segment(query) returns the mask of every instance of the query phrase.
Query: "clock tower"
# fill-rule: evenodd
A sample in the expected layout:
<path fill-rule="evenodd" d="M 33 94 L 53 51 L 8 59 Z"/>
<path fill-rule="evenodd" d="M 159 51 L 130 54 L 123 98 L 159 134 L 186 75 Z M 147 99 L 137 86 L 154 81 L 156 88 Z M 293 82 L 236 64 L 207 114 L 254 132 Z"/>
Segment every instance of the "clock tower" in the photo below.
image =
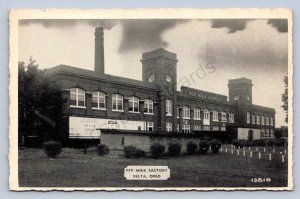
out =
<path fill-rule="evenodd" d="M 252 122 L 252 116 L 251 118 L 252 112 L 252 85 L 253 87 L 252 80 L 243 77 L 241 78 L 229 80 L 228 84 L 229 90 L 229 103 L 236 107 L 236 124 L 240 126 L 246 127 L 250 127 Z M 250 115 L 250 119 L 248 124 L 247 122 L 247 113 L 251 114 Z"/>
<path fill-rule="evenodd" d="M 177 100 L 176 96 L 177 84 L 177 62 L 178 62 L 176 54 L 168 51 L 162 48 L 160 48 L 153 51 L 143 53 L 141 62 L 142 62 L 142 80 L 156 85 L 159 90 L 158 96 L 157 96 L 159 100 L 158 104 L 159 114 L 157 122 L 158 129 L 164 131 L 166 130 L 166 123 L 172 123 L 172 130 L 175 131 L 176 127 L 176 108 Z M 166 110 L 166 101 L 171 102 L 171 110 Z"/>

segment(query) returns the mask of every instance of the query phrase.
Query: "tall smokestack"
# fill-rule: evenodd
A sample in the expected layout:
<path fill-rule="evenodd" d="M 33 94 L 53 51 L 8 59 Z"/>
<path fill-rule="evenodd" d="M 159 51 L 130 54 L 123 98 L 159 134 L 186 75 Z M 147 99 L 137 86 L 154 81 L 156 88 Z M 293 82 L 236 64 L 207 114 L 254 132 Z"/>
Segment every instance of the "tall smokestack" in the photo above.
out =
<path fill-rule="evenodd" d="M 104 73 L 104 37 L 103 39 L 104 32 L 102 27 L 99 27 L 95 29 L 95 70 L 96 74 L 101 75 L 105 74 Z"/>

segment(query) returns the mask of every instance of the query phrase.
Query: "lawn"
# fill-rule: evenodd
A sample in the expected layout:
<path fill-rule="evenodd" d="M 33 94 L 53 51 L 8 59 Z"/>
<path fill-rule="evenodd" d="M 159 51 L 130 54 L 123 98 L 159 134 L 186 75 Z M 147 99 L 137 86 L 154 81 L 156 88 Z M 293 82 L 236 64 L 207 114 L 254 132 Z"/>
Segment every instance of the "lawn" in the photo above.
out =
<path fill-rule="evenodd" d="M 118 151 L 111 151 L 110 155 L 99 157 L 96 153 L 94 148 L 90 148 L 87 154 L 83 154 L 82 150 L 65 148 L 57 159 L 48 159 L 42 149 L 29 149 L 19 150 L 19 182 L 21 187 L 283 187 L 287 186 L 287 162 L 282 163 L 281 156 L 276 156 L 270 161 L 263 154 L 261 159 L 257 159 L 257 154 L 253 153 L 253 157 L 231 154 L 229 147 L 227 153 L 223 150 L 220 154 L 196 155 L 188 156 L 184 155 L 179 157 L 168 157 L 161 159 L 142 158 L 136 159 L 127 159 Z M 124 168 L 129 165 L 155 165 L 168 166 L 171 171 L 171 177 L 165 181 L 132 181 L 124 179 Z M 270 178 L 272 182 L 251 182 L 251 178 Z M 272 150 L 267 148 L 268 151 Z"/>

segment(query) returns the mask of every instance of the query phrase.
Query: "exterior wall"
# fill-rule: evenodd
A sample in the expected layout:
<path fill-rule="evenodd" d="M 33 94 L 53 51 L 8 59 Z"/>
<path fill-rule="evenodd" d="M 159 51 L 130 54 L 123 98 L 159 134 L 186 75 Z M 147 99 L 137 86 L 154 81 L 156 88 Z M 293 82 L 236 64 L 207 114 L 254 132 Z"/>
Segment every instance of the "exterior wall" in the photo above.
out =
<path fill-rule="evenodd" d="M 207 126 L 207 124 L 204 124 L 204 109 L 208 109 L 210 113 L 210 121 L 209 125 L 211 130 L 214 130 L 213 126 L 214 127 L 220 128 L 217 130 L 221 130 L 221 127 L 235 126 L 235 122 L 233 123 L 229 123 L 229 113 L 236 114 L 234 109 L 231 105 L 227 103 L 226 99 L 221 101 L 211 100 L 205 100 L 194 97 L 190 97 L 186 95 L 180 94 L 178 97 L 177 106 L 181 107 L 186 106 L 190 107 L 191 111 L 191 119 L 182 119 L 182 109 L 180 109 L 180 118 L 177 118 L 177 120 L 180 125 L 180 132 L 183 124 L 190 124 L 191 126 L 191 130 L 204 130 L 202 126 Z M 192 117 L 194 117 L 194 112 L 193 110 L 198 107 L 201 111 L 200 112 L 200 120 L 196 120 Z M 218 113 L 218 121 L 214 121 L 213 118 L 213 111 L 217 111 Z M 225 121 L 221 121 L 221 112 L 225 112 L 227 120 Z M 202 129 L 193 129 L 195 125 L 200 125 Z"/>
<path fill-rule="evenodd" d="M 242 128 L 238 128 L 238 139 L 241 140 L 248 140 L 249 138 L 249 131 L 252 131 L 253 133 L 253 138 L 251 139 L 256 140 L 262 139 L 261 138 L 261 131 L 260 129 L 256 129 Z"/>
<path fill-rule="evenodd" d="M 105 119 L 97 118 L 77 117 L 69 117 L 69 137 L 72 138 L 92 138 L 99 139 L 100 137 L 101 131 L 98 129 L 116 129 L 129 130 L 136 131 L 141 130 L 139 131 L 144 131 L 146 130 L 146 126 L 145 122 L 141 121 L 125 120 L 119 120 Z"/>
<path fill-rule="evenodd" d="M 193 136 L 189 137 L 179 136 L 178 135 L 170 136 L 164 135 L 158 136 L 154 134 L 150 134 L 128 133 L 102 133 L 101 138 L 101 143 L 104 144 L 108 145 L 111 150 L 123 150 L 125 145 L 126 146 L 131 145 L 136 146 L 141 149 L 147 152 L 150 152 L 150 147 L 152 144 L 157 142 L 163 144 L 165 147 L 165 152 L 167 152 L 167 148 L 169 143 L 172 142 L 177 142 L 181 144 L 182 148 L 181 147 L 181 152 L 186 152 L 186 145 L 189 141 L 193 141 L 198 144 L 201 138 Z"/>

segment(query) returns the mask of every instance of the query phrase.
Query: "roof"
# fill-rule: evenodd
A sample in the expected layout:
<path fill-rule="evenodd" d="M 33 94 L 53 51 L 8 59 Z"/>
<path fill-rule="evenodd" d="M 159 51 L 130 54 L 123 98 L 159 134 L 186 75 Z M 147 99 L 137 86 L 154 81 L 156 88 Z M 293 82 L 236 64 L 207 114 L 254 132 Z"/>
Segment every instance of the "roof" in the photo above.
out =
<path fill-rule="evenodd" d="M 243 77 L 235 79 L 230 79 L 228 82 L 229 85 L 236 84 L 247 84 L 252 85 L 252 80 L 250 79 L 244 78 L 246 77 Z"/>
<path fill-rule="evenodd" d="M 158 49 L 148 52 L 143 53 L 142 56 L 142 61 L 148 60 L 151 59 L 158 57 L 162 57 L 170 60 L 175 61 L 177 62 L 178 60 L 177 61 L 177 56 L 176 54 L 166 50 L 162 48 L 158 48 Z"/>
<path fill-rule="evenodd" d="M 214 96 L 219 98 L 223 101 L 227 101 L 227 96 L 225 95 L 223 95 L 215 93 L 202 90 L 197 89 L 184 86 L 181 86 L 181 90 L 180 94 L 182 95 L 186 95 L 184 93 L 188 91 L 199 93 L 207 95 Z"/>
<path fill-rule="evenodd" d="M 146 82 L 122 77 L 105 74 L 103 75 L 99 75 L 94 71 L 75 67 L 66 65 L 59 65 L 46 70 L 49 75 L 61 73 L 59 74 L 67 74 L 77 76 L 83 76 L 88 78 L 92 78 L 96 79 L 100 81 L 104 81 L 119 84 L 125 84 L 135 86 L 137 86 L 149 89 L 157 89 L 156 85 Z"/>
<path fill-rule="evenodd" d="M 263 106 L 252 104 L 252 108 L 254 112 L 264 112 L 275 113 L 275 109 L 273 108 L 271 108 Z"/>

